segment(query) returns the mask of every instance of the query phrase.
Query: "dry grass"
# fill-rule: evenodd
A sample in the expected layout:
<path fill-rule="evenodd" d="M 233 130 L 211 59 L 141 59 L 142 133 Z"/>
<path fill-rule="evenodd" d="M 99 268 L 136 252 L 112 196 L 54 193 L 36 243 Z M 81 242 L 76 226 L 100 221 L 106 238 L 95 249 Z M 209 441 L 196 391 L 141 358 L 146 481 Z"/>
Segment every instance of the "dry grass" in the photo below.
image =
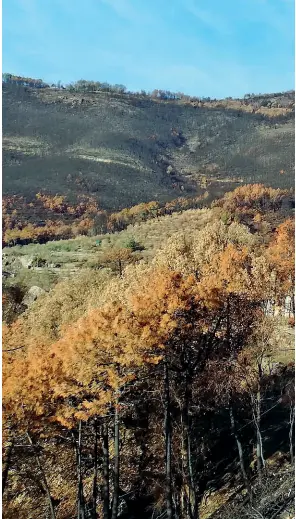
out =
<path fill-rule="evenodd" d="M 283 317 L 277 318 L 276 323 L 275 330 L 273 338 L 274 349 L 272 357 L 272 362 L 276 363 L 280 363 L 286 365 L 295 362 L 295 329 L 288 324 L 288 319 Z"/>
<path fill-rule="evenodd" d="M 42 274 L 47 278 L 50 273 L 52 280 L 63 279 L 71 277 L 83 269 L 89 269 L 99 264 L 109 246 L 124 248 L 131 238 L 145 248 L 140 254 L 144 260 L 150 261 L 158 251 L 172 235 L 180 231 L 186 233 L 201 229 L 208 223 L 214 219 L 214 210 L 206 209 L 195 209 L 156 218 L 133 226 L 129 226 L 126 230 L 112 234 L 107 234 L 91 237 L 81 236 L 75 239 L 55 241 L 44 244 L 30 244 L 26 246 L 18 246 L 5 249 L 5 262 L 9 262 L 4 269 L 10 270 L 9 263 L 12 269 L 18 272 L 16 279 L 32 277 L 34 272 L 40 277 L 39 284 L 42 283 Z M 30 257 L 38 258 L 46 261 L 46 268 L 40 267 L 22 268 L 18 258 L 25 259 Z M 16 267 L 15 260 L 19 263 Z"/>
<path fill-rule="evenodd" d="M 32 138 L 16 136 L 6 136 L 8 137 L 3 136 L 2 143 L 3 150 L 11 152 L 18 152 L 24 155 L 33 156 L 41 156 L 50 151 L 50 145 L 40 139 L 36 139 Z"/>
<path fill-rule="evenodd" d="M 220 490 L 214 493 L 208 498 L 206 504 L 203 499 L 200 508 L 200 519 L 207 519 L 211 517 L 211 515 L 215 513 L 220 507 L 224 505 L 232 499 L 238 492 L 241 487 L 240 485 L 230 489 L 227 485 Z"/>
<path fill-rule="evenodd" d="M 182 213 L 176 213 L 157 218 L 134 226 L 129 226 L 126 231 L 119 233 L 121 237 L 125 234 L 133 236 L 136 240 L 144 245 L 146 253 L 149 257 L 153 256 L 157 250 L 161 248 L 167 239 L 177 232 L 183 231 L 185 234 L 190 231 L 202 229 L 207 223 L 212 221 L 214 217 L 212 211 L 208 209 L 193 209 L 185 211 Z"/>

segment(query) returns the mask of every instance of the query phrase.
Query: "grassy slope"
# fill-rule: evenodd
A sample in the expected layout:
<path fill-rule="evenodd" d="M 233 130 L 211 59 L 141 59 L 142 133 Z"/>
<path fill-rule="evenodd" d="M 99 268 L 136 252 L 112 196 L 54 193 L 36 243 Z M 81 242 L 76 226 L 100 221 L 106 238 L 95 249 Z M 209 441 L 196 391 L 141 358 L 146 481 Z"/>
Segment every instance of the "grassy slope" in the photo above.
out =
<path fill-rule="evenodd" d="M 81 236 L 75 239 L 63 240 L 56 242 L 49 242 L 43 245 L 37 244 L 32 244 L 25 246 L 18 246 L 4 249 L 3 260 L 3 270 L 16 272 L 18 277 L 10 279 L 14 285 L 20 280 L 29 286 L 36 284 L 46 289 L 56 280 L 73 275 L 79 270 L 91 267 L 95 263 L 99 263 L 104 252 L 111 244 L 117 247 L 124 246 L 131 236 L 139 243 L 145 247 L 141 255 L 149 261 L 170 236 L 179 231 L 185 231 L 202 228 L 214 218 L 213 210 L 207 209 L 196 209 L 161 217 L 131 226 L 121 232 L 92 237 Z M 18 258 L 32 258 L 37 257 L 51 265 L 61 265 L 57 267 L 34 267 L 29 270 L 21 265 Z M 98 248 L 96 241 L 102 239 L 102 244 Z"/>
<path fill-rule="evenodd" d="M 32 197 L 37 191 L 44 189 L 53 194 L 67 194 L 71 199 L 78 194 L 93 195 L 99 199 L 101 206 L 107 209 L 116 209 L 155 199 L 161 201 L 202 192 L 207 187 L 213 198 L 235 186 L 240 182 L 264 182 L 276 187 L 290 187 L 292 181 L 294 156 L 293 143 L 294 128 L 291 114 L 284 120 L 269 119 L 259 115 L 221 107 L 198 107 L 172 102 L 162 103 L 146 99 L 132 98 L 103 94 L 83 94 L 64 92 L 26 90 L 22 87 L 3 87 L 3 194 L 18 194 Z M 176 179 L 179 186 L 184 185 L 184 192 L 174 186 Z M 170 164 L 174 172 L 167 174 L 167 168 Z"/>

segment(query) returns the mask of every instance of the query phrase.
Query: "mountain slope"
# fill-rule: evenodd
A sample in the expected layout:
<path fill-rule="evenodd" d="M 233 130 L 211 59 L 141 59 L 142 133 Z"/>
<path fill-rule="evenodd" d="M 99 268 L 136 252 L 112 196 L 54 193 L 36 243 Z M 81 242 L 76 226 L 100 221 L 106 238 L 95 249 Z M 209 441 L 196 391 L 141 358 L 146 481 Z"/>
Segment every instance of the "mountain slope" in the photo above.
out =
<path fill-rule="evenodd" d="M 43 90 L 3 85 L 3 195 L 19 194 L 31 198 L 42 189 L 52 194 L 61 193 L 73 199 L 80 194 L 95 196 L 103 208 L 113 210 L 155 199 L 162 201 L 203 192 L 207 188 L 214 197 L 242 182 L 263 182 L 276 187 L 290 187 L 292 183 L 294 156 L 294 137 L 293 112 L 270 109 L 270 118 L 259 110 L 255 113 L 248 112 L 242 101 L 233 107 L 231 103 L 193 103 L 165 102 L 144 97 L 99 93 L 83 93 L 45 89 Z"/>

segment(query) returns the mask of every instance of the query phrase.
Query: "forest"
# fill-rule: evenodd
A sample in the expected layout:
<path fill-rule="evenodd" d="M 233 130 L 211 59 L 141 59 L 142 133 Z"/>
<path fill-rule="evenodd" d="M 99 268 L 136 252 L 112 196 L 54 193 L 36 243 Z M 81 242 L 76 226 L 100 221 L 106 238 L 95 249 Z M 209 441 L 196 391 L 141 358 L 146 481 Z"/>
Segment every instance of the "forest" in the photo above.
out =
<path fill-rule="evenodd" d="M 39 243 L 46 243 L 47 241 L 65 239 L 81 235 L 92 235 L 118 232 L 131 225 L 160 217 L 164 215 L 176 213 L 209 205 L 210 193 L 205 190 L 203 194 L 195 197 L 179 197 L 165 203 L 154 201 L 143 203 L 115 212 L 107 211 L 101 208 L 94 197 L 84 196 L 79 196 L 76 204 L 70 203 L 64 195 L 53 196 L 45 193 L 37 193 L 33 201 L 29 202 L 23 197 L 15 195 L 11 197 L 2 197 L 2 216 L 3 246 L 24 245 L 32 242 Z M 291 189 L 275 189 L 258 184 L 243 186 L 234 190 L 234 194 L 213 202 L 213 206 L 222 207 L 226 216 L 234 216 L 239 219 L 243 217 L 253 218 L 262 211 L 269 211 L 276 212 L 285 207 L 290 210 L 294 205 L 294 197 Z"/>
<path fill-rule="evenodd" d="M 294 238 L 293 195 L 290 190 L 272 189 L 259 184 L 242 186 L 211 203 L 211 221 L 199 228 L 194 224 L 173 234 L 164 241 L 151 259 L 127 262 L 122 249 L 109 250 L 110 262 L 119 264 L 120 268 L 101 267 L 87 270 L 56 284 L 27 309 L 3 324 L 3 464 L 2 485 L 4 518 L 97 519 L 217 519 L 278 518 L 291 506 L 294 499 L 294 432 L 295 412 L 294 389 Z M 154 202 L 106 216 L 106 232 L 122 230 L 128 225 L 143 225 L 143 221 L 166 218 L 165 211 L 183 213 L 192 208 L 178 199 L 170 208 Z M 73 207 L 66 199 L 39 193 L 35 201 L 40 209 L 79 218 L 97 210 L 89 200 Z"/>
<path fill-rule="evenodd" d="M 191 198 L 180 197 L 164 204 L 154 201 L 139 204 L 114 213 L 100 208 L 95 198 L 84 196 L 78 197 L 77 204 L 70 203 L 64 195 L 53 195 L 42 193 L 37 193 L 34 202 L 28 202 L 25 198 L 16 195 L 11 197 L 2 197 L 2 216 L 3 246 L 22 245 L 34 242 L 43 243 L 54 240 L 65 239 L 83 235 L 95 235 L 99 233 L 114 232 L 125 229 L 128 225 L 191 208 L 198 208 L 204 200 L 209 197 L 206 191 L 203 195 Z M 289 199 L 292 195 L 289 190 L 278 190 L 279 199 Z"/>

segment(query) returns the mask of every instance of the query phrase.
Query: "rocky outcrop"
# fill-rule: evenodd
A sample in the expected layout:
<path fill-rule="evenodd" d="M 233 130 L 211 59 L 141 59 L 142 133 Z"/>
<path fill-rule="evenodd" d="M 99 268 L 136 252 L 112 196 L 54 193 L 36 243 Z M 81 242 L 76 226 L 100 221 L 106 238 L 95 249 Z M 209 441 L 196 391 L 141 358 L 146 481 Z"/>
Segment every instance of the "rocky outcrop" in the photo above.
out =
<path fill-rule="evenodd" d="M 39 297 L 45 293 L 45 290 L 37 286 L 32 286 L 25 295 L 23 299 L 22 304 L 23 304 L 28 307 L 32 305 Z"/>

